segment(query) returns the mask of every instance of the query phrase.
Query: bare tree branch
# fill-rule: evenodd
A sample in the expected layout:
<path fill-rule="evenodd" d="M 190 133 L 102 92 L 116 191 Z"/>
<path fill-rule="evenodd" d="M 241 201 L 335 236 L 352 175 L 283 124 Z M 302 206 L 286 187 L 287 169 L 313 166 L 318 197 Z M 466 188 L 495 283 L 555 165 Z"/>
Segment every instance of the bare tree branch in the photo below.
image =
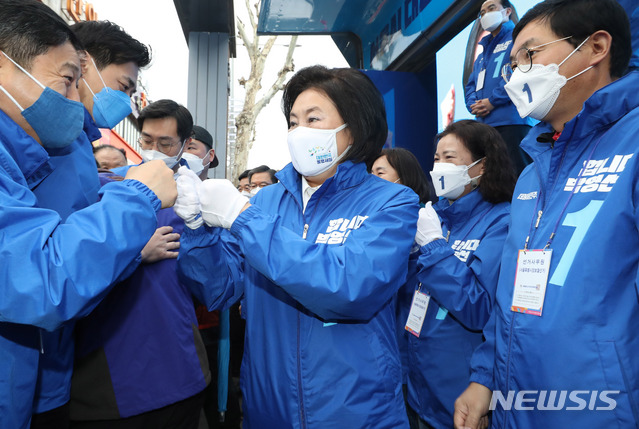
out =
<path fill-rule="evenodd" d="M 260 54 L 263 59 L 265 60 L 274 45 L 277 38 L 277 36 L 271 36 L 267 41 L 262 49 Z"/>
<path fill-rule="evenodd" d="M 255 138 L 255 125 L 257 117 L 260 112 L 278 91 L 282 89 L 287 74 L 294 70 L 293 59 L 293 53 L 297 40 L 297 36 L 292 37 L 288 50 L 285 63 L 279 72 L 273 85 L 269 87 L 264 96 L 256 103 L 257 95 L 262 86 L 261 82 L 266 60 L 276 42 L 277 36 L 269 37 L 260 50 L 259 36 L 257 36 L 257 17 L 259 17 L 259 2 L 254 5 L 256 15 L 252 14 L 250 7 L 251 0 L 245 0 L 245 4 L 248 10 L 251 29 L 247 28 L 239 19 L 237 20 L 238 34 L 246 48 L 250 61 L 250 73 L 248 79 L 242 78 L 237 81 L 245 88 L 245 97 L 242 110 L 235 119 L 235 123 L 237 130 L 233 163 L 227 173 L 229 178 L 233 179 L 241 172 L 246 169 L 248 154 Z M 249 39 L 248 31 L 252 31 L 253 39 Z"/>
<path fill-rule="evenodd" d="M 250 0 L 245 0 L 245 4 L 247 12 L 249 17 L 250 23 L 252 29 L 256 29 L 257 27 L 256 16 L 259 16 L 258 7 L 258 3 L 254 4 L 254 7 L 256 11 L 256 15 L 253 14 L 253 11 L 250 4 Z"/>
<path fill-rule="evenodd" d="M 250 40 L 246 32 L 245 27 L 242 21 L 238 18 L 237 21 L 238 34 L 243 43 L 248 51 L 250 56 L 253 53 L 255 48 L 254 45 L 255 40 Z"/>
<path fill-rule="evenodd" d="M 286 77 L 288 73 L 294 71 L 293 54 L 296 44 L 298 36 L 293 36 L 290 41 L 289 47 L 286 58 L 285 64 L 279 72 L 276 80 L 266 93 L 263 98 L 256 102 L 254 110 L 256 117 L 262 109 L 267 105 L 275 94 L 283 88 Z"/>

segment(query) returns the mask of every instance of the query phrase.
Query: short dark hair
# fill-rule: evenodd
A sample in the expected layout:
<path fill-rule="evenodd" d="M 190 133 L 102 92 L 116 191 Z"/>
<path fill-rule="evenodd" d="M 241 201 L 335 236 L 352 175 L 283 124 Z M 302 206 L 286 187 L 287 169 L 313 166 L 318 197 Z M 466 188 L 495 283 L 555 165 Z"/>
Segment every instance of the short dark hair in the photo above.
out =
<path fill-rule="evenodd" d="M 150 49 L 127 33 L 118 25 L 109 21 L 84 21 L 72 25 L 71 28 L 84 46 L 85 50 L 89 53 L 94 60 L 98 69 L 101 70 L 111 64 L 123 64 L 131 62 L 135 63 L 139 68 L 146 67 L 151 61 Z"/>
<path fill-rule="evenodd" d="M 479 191 L 484 199 L 489 202 L 495 204 L 502 202 L 508 202 L 512 199 L 516 178 L 515 172 L 505 142 L 497 130 L 490 126 L 473 120 L 460 120 L 447 126 L 445 130 L 436 136 L 437 141 L 447 135 L 453 135 L 459 139 L 469 151 L 474 162 L 484 157 L 483 165 L 484 171 L 479 184 Z"/>
<path fill-rule="evenodd" d="M 513 8 L 512 4 L 507 0 L 500 0 L 500 2 L 503 8 Z"/>
<path fill-rule="evenodd" d="M 238 182 L 245 178 L 247 178 L 248 179 L 250 171 L 252 170 L 248 169 L 244 171 L 238 176 Z"/>
<path fill-rule="evenodd" d="M 0 49 L 27 70 L 31 69 L 33 59 L 37 56 L 44 54 L 51 48 L 62 45 L 68 41 L 78 51 L 83 50 L 82 44 L 65 21 L 50 8 L 37 0 L 0 0 Z"/>
<path fill-rule="evenodd" d="M 261 173 L 266 172 L 270 173 L 271 181 L 273 184 L 278 182 L 279 181 L 275 175 L 277 172 L 277 170 L 272 169 L 266 165 L 262 165 L 248 171 L 248 177 L 250 183 L 251 181 L 252 176 L 256 173 Z"/>
<path fill-rule="evenodd" d="M 329 69 L 323 66 L 316 65 L 302 69 L 293 76 L 284 89 L 282 107 L 287 123 L 290 128 L 290 112 L 297 97 L 303 92 L 309 89 L 313 89 L 323 93 L 332 101 L 341 117 L 347 125 L 353 140 L 352 146 L 341 161 L 365 162 L 369 167 L 377 159 L 388 136 L 386 113 L 382 96 L 371 80 L 365 74 L 358 70 L 350 68 L 337 68 Z"/>
<path fill-rule="evenodd" d="M 523 16 L 514 28 L 512 36 L 514 41 L 523 28 L 534 21 L 547 22 L 551 30 L 560 38 L 569 37 L 568 42 L 576 47 L 588 37 L 597 31 L 602 30 L 608 32 L 612 38 L 612 44 L 610 54 L 610 73 L 612 77 L 621 77 L 626 71 L 632 53 L 630 27 L 628 18 L 623 8 L 614 0 L 547 0 L 534 6 Z"/>
<path fill-rule="evenodd" d="M 104 150 L 115 150 L 120 152 L 125 158 L 126 160 L 126 152 L 124 149 L 118 148 L 112 145 L 106 144 L 103 144 L 93 147 L 93 153 L 94 155 Z"/>
<path fill-rule="evenodd" d="M 138 117 L 138 125 L 140 130 L 142 130 L 145 119 L 159 119 L 169 117 L 175 118 L 177 122 L 177 133 L 181 141 L 184 141 L 193 135 L 193 119 L 188 109 L 172 100 L 162 99 L 150 104 L 141 111 Z"/>
<path fill-rule="evenodd" d="M 385 156 L 388 162 L 397 173 L 401 184 L 406 186 L 413 190 L 419 197 L 420 203 L 425 203 L 430 200 L 430 194 L 428 180 L 415 155 L 403 148 L 392 148 L 390 149 L 383 149 L 380 156 Z"/>

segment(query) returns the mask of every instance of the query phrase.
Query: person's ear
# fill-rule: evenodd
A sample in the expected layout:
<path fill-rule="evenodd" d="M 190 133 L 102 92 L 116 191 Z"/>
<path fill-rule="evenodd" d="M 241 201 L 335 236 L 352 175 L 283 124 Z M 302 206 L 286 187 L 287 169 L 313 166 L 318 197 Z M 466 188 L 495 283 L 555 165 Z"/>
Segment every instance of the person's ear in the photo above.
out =
<path fill-rule="evenodd" d="M 590 54 L 589 65 L 596 66 L 607 58 L 609 58 L 611 54 L 612 36 L 607 31 L 599 30 L 591 35 L 590 39 L 586 42 L 585 46 L 590 46 Z"/>
<path fill-rule="evenodd" d="M 215 155 L 215 151 L 214 149 L 210 149 L 208 152 L 209 158 L 209 163 L 212 163 L 214 159 Z"/>
<path fill-rule="evenodd" d="M 81 50 L 83 51 L 79 51 L 80 62 L 81 64 L 81 69 L 82 77 L 86 78 L 89 69 L 88 65 L 91 60 L 90 61 L 90 56 L 86 50 Z"/>
<path fill-rule="evenodd" d="M 506 15 L 509 18 L 509 20 L 512 14 L 512 9 L 511 7 L 507 7 L 506 9 L 505 7 Z"/>

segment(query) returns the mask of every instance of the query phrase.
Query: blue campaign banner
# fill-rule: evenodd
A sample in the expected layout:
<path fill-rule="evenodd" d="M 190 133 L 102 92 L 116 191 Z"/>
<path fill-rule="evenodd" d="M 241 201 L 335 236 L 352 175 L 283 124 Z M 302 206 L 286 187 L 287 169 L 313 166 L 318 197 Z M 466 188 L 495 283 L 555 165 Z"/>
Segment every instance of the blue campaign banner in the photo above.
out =
<path fill-rule="evenodd" d="M 432 170 L 434 150 L 433 146 L 434 138 L 437 132 L 437 96 L 435 78 L 435 63 L 419 74 L 403 72 L 363 70 L 381 92 L 385 102 L 389 129 L 389 137 L 385 147 L 400 147 L 410 150 L 418 159 L 425 172 Z"/>
<path fill-rule="evenodd" d="M 384 70 L 406 50 L 422 33 L 434 24 L 455 1 L 449 0 L 336 0 L 329 1 L 313 0 L 262 0 L 259 20 L 258 31 L 263 34 L 355 34 L 361 42 L 362 50 L 362 65 L 364 69 Z"/>

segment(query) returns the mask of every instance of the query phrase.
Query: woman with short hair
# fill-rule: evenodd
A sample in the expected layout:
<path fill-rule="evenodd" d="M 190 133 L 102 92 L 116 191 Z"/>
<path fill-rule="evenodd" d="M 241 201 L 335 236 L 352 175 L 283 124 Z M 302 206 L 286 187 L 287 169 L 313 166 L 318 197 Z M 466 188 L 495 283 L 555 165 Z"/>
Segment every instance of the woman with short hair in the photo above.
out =
<path fill-rule="evenodd" d="M 418 212 L 417 197 L 408 188 L 397 186 L 367 174 L 366 166 L 377 158 L 388 135 L 383 98 L 368 77 L 354 69 L 332 69 L 316 66 L 300 70 L 288 83 L 283 94 L 283 108 L 289 127 L 288 144 L 292 162 L 276 174 L 280 181 L 263 189 L 247 203 L 229 181 L 206 180 L 198 191 L 198 203 L 183 196 L 176 206 L 189 227 L 182 236 L 179 264 L 181 276 L 209 309 L 226 308 L 244 294 L 243 312 L 246 316 L 245 351 L 242 366 L 244 428 L 408 428 L 401 390 L 401 372 L 394 326 L 393 295 L 405 281 L 407 269 L 406 257 L 413 243 Z M 188 180 L 185 173 L 177 182 L 182 191 Z M 185 208 L 201 206 L 201 211 Z"/>

